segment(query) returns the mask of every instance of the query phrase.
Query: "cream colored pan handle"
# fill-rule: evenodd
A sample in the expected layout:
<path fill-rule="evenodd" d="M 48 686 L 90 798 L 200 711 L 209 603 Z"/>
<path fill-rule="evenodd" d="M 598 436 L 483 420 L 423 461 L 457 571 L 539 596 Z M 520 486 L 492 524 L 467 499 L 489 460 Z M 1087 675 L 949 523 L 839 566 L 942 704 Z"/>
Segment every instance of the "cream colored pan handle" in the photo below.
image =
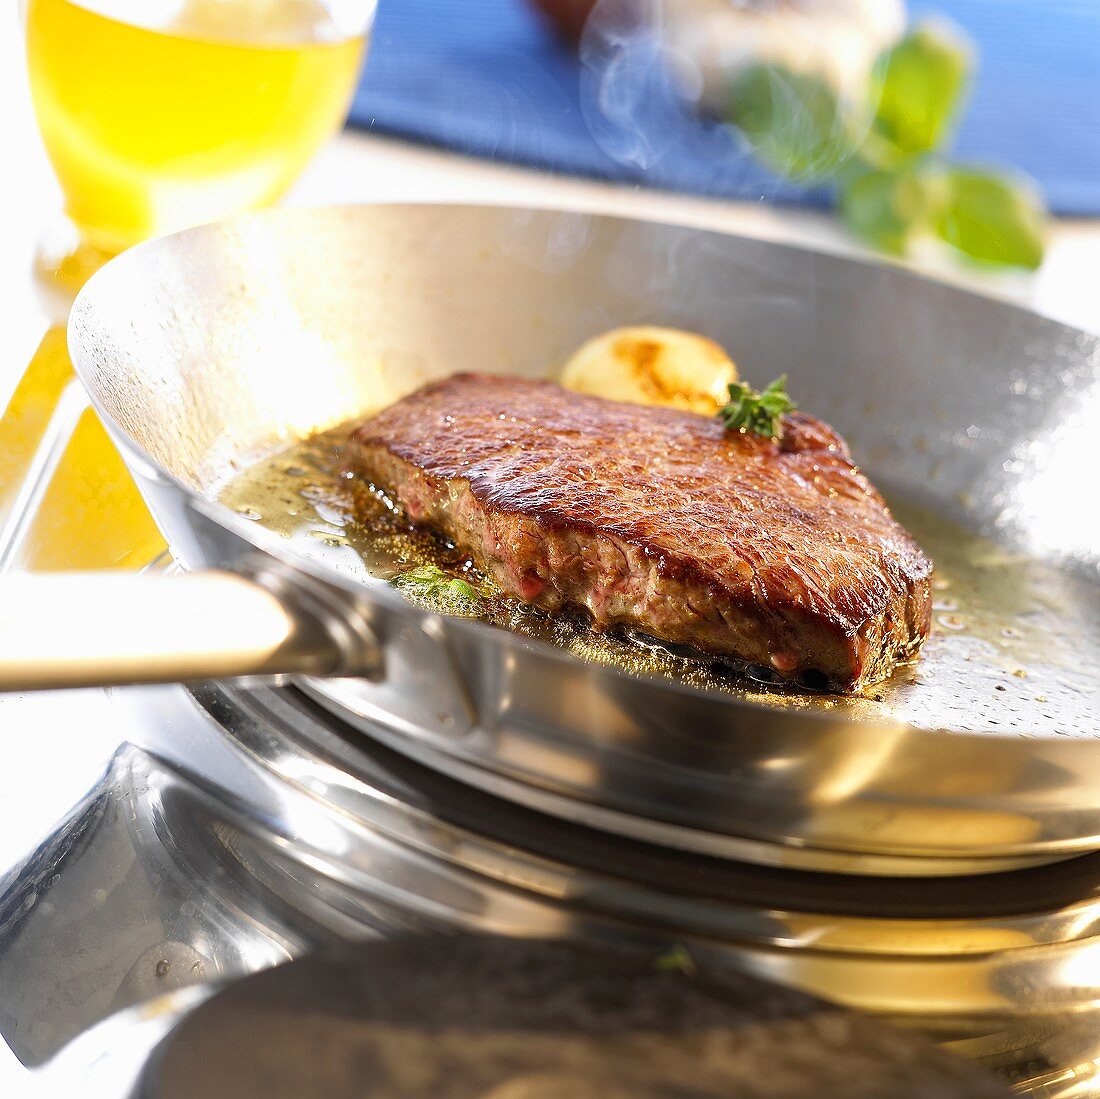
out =
<path fill-rule="evenodd" d="M 291 673 L 322 675 L 376 675 L 379 670 L 379 649 L 369 629 L 327 609 L 324 602 L 293 591 L 290 599 L 271 590 L 279 585 L 265 585 L 235 573 L 210 570 L 168 576 L 98 573 L 11 575 L 0 578 L 0 691 L 184 681 Z"/>

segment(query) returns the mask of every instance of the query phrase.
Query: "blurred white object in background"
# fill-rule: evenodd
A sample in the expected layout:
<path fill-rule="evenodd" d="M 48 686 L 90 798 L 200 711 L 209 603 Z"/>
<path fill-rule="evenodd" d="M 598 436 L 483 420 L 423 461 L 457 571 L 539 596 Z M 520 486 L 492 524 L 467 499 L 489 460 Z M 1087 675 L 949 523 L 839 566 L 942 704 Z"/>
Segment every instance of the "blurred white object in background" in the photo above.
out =
<path fill-rule="evenodd" d="M 906 15 L 902 0 L 661 0 L 662 36 L 688 88 L 697 93 L 703 107 L 719 115 L 727 110 L 730 84 L 747 66 L 772 63 L 798 73 L 822 77 L 845 99 L 859 95 L 878 55 L 904 32 Z"/>

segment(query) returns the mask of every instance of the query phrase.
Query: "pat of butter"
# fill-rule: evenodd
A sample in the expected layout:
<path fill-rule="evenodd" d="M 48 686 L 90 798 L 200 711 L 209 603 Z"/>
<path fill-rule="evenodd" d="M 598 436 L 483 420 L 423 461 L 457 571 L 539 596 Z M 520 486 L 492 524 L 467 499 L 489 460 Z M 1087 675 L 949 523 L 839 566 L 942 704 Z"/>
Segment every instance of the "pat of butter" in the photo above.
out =
<path fill-rule="evenodd" d="M 714 415 L 728 400 L 728 386 L 737 379 L 737 369 L 724 349 L 712 340 L 695 333 L 653 326 L 636 326 L 615 329 L 589 340 L 576 351 L 564 367 L 561 380 L 565 388 L 595 396 L 645 405 L 671 407 L 708 415 Z"/>

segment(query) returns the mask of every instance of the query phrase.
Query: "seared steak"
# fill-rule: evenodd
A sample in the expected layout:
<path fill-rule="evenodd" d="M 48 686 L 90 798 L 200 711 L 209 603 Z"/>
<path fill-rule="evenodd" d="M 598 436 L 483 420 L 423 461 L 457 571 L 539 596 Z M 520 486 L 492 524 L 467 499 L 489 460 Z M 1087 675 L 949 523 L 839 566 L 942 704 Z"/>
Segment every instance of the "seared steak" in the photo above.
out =
<path fill-rule="evenodd" d="M 349 443 L 350 465 L 395 496 L 411 521 L 445 532 L 505 591 L 552 611 L 571 604 L 588 608 L 597 626 L 629 625 L 661 639 L 771 667 L 787 678 L 815 676 L 836 689 L 852 690 L 887 675 L 896 662 L 914 654 L 929 628 L 931 563 L 851 461 L 845 442 L 826 424 L 800 412 L 785 416 L 782 442 L 725 430 L 717 418 L 578 395 L 547 382 L 467 373 L 427 386 L 357 427 Z"/>

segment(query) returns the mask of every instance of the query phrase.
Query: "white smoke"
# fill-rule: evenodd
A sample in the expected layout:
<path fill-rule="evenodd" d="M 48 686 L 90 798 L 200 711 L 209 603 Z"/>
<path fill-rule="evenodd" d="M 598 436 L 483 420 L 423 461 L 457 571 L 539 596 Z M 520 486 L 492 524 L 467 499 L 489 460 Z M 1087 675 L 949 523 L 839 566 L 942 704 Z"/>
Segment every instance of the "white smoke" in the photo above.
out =
<path fill-rule="evenodd" d="M 722 118 L 727 112 L 731 82 L 749 65 L 764 64 L 821 77 L 854 112 L 866 112 L 866 82 L 875 57 L 903 31 L 905 14 L 902 0 L 596 0 L 580 44 L 582 109 L 588 129 L 601 149 L 619 163 L 646 171 L 654 166 L 689 133 L 700 111 Z M 727 149 L 729 156 L 744 155 L 745 145 L 732 134 Z"/>

